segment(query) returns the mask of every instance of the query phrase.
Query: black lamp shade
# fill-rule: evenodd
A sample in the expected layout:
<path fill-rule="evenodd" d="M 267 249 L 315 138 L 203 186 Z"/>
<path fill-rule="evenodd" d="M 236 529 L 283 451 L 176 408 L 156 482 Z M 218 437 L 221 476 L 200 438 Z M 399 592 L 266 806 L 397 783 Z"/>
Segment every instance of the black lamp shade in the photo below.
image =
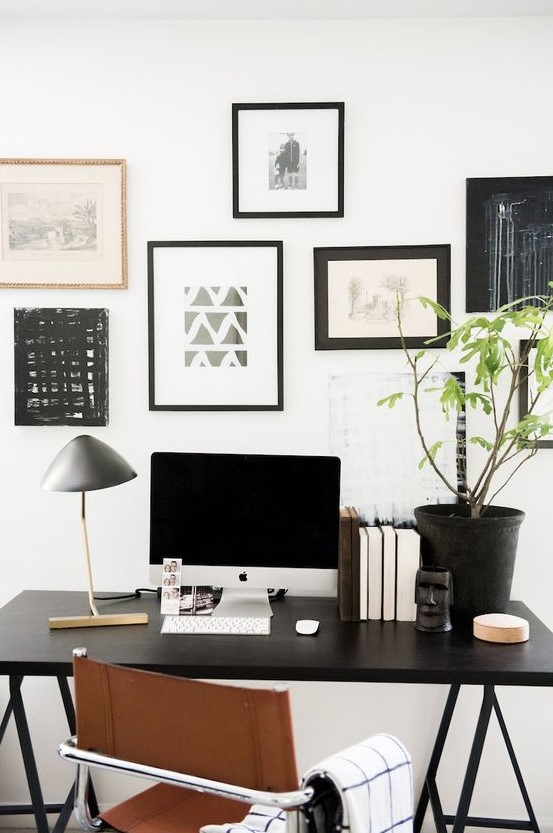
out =
<path fill-rule="evenodd" d="M 41 482 L 42 488 L 53 491 L 74 492 L 83 492 L 107 488 L 121 484 L 135 478 L 137 474 L 121 455 L 105 443 L 89 435 L 80 435 L 69 442 L 57 455 L 48 468 Z"/>

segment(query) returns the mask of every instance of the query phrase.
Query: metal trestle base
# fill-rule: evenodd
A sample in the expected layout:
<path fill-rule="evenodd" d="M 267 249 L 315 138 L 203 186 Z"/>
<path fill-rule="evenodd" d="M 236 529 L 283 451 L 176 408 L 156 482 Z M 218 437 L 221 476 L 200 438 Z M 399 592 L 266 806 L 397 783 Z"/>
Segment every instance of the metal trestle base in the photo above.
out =
<path fill-rule="evenodd" d="M 540 833 L 538 823 L 531 804 L 522 775 L 495 692 L 494 685 L 484 685 L 482 702 L 460 796 L 456 814 L 444 814 L 436 782 L 437 773 L 461 685 L 453 684 L 450 689 L 436 738 L 425 780 L 415 815 L 414 826 L 415 833 L 420 833 L 429 802 L 433 813 L 437 833 L 446 833 L 447 825 L 452 825 L 452 833 L 462 833 L 467 826 L 498 829 L 528 830 Z M 469 816 L 469 810 L 484 743 L 492 712 L 496 715 L 512 766 L 528 815 L 528 820 L 504 819 Z"/>
<path fill-rule="evenodd" d="M 11 815 L 34 815 L 37 833 L 63 833 L 71 817 L 74 800 L 74 784 L 63 803 L 48 803 L 44 801 L 21 690 L 24 675 L 9 675 L 10 698 L 0 725 L 0 744 L 11 718 L 14 718 L 24 765 L 31 803 L 27 804 L 9 804 L 0 805 L 0 816 Z M 57 681 L 70 731 L 75 733 L 75 715 L 73 703 L 67 679 L 58 675 Z M 56 814 L 57 818 L 51 829 L 48 818 L 52 814 Z M 96 804 L 93 792 L 90 801 Z"/>

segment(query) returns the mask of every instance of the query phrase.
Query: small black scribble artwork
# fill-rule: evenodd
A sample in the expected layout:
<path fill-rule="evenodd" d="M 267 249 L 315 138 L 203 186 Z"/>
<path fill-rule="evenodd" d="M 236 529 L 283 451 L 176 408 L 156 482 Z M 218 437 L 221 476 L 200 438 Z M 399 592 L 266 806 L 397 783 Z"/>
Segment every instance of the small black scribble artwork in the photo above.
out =
<path fill-rule="evenodd" d="M 489 312 L 524 297 L 550 294 L 549 282 L 553 280 L 553 176 L 467 179 L 466 312 Z"/>
<path fill-rule="evenodd" d="M 14 308 L 15 407 L 15 425 L 60 425 L 105 426 L 108 422 L 108 310 L 97 308 Z"/>

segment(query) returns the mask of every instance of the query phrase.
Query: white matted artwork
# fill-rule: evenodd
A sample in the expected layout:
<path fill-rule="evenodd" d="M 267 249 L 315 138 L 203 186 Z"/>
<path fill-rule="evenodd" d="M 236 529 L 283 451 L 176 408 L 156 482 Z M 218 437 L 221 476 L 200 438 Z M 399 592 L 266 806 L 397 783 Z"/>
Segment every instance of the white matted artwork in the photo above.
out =
<path fill-rule="evenodd" d="M 276 241 L 240 242 L 234 241 L 163 241 L 148 243 L 150 398 L 150 410 L 282 410 L 282 242 Z"/>
<path fill-rule="evenodd" d="M 53 288 L 114 289 L 127 287 L 126 224 L 125 214 L 126 184 L 126 160 L 83 159 L 61 160 L 39 159 L 0 159 L 0 288 Z"/>
<path fill-rule="evenodd" d="M 255 217 L 343 217 L 344 157 L 344 103 L 340 102 L 304 103 L 232 104 L 233 178 L 233 214 L 234 218 Z"/>
<path fill-rule="evenodd" d="M 314 252 L 315 346 L 316 350 L 330 349 L 379 349 L 402 348 L 397 314 L 400 309 L 402 332 L 406 347 L 423 348 L 428 340 L 446 335 L 449 323 L 428 303 L 420 303 L 422 297 L 448 310 L 450 303 L 450 244 L 433 244 L 424 246 L 389 246 L 315 247 Z"/>
<path fill-rule="evenodd" d="M 331 376 L 329 385 L 330 405 L 330 451 L 342 460 L 341 491 L 341 504 L 356 506 L 363 521 L 372 524 L 379 522 L 410 525 L 415 523 L 413 511 L 416 506 L 428 503 L 451 503 L 457 500 L 436 476 L 428 464 L 419 469 L 423 453 L 415 428 L 413 407 L 409 397 L 404 397 L 391 409 L 386 405 L 378 407 L 377 402 L 393 392 L 410 390 L 411 378 L 407 373 L 357 373 Z M 422 419 L 432 443 L 442 440 L 444 444 L 437 456 L 440 467 L 454 485 L 459 483 L 458 439 L 464 436 L 464 414 L 445 420 L 437 396 L 424 395 Z M 425 388 L 442 385 L 447 372 L 435 372 L 427 378 Z"/>

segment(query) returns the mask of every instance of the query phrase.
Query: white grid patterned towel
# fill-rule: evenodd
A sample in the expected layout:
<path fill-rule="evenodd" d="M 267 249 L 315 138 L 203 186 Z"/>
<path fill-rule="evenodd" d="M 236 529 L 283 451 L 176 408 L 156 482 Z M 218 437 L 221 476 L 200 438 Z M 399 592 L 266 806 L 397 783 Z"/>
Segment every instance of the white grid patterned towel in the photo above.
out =
<path fill-rule="evenodd" d="M 330 756 L 306 772 L 301 782 L 305 786 L 313 779 L 321 777 L 328 779 L 334 786 L 342 802 L 342 815 L 341 830 L 350 833 L 413 833 L 413 795 L 411 758 L 403 745 L 395 736 L 380 733 Z M 285 812 L 277 808 L 254 804 L 241 822 L 216 825 L 206 825 L 200 828 L 200 833 L 285 833 Z"/>
<path fill-rule="evenodd" d="M 341 798 L 343 811 L 342 829 L 355 833 L 413 833 L 413 795 L 411 758 L 403 745 L 394 735 L 378 734 L 332 755 L 305 773 L 303 780 L 304 785 L 316 776 L 328 778 L 334 785 Z"/>
<path fill-rule="evenodd" d="M 240 822 L 223 824 L 204 825 L 200 829 L 200 833 L 284 833 L 286 820 L 285 819 L 285 811 L 278 808 L 262 805 L 253 805 L 249 810 L 246 816 Z"/>

